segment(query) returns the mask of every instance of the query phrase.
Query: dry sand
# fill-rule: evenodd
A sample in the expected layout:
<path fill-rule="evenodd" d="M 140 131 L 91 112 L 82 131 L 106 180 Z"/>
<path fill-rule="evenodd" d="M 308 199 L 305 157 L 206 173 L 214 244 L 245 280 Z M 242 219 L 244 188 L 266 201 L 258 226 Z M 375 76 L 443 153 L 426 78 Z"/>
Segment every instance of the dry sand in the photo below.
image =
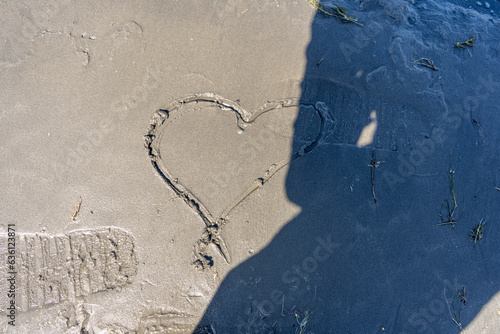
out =
<path fill-rule="evenodd" d="M 495 333 L 500 331 L 500 232 L 498 225 L 500 188 L 500 54 L 499 3 L 384 0 L 338 2 L 357 17 L 362 26 L 319 14 L 306 0 L 120 1 L 50 1 L 45 4 L 4 0 L 0 2 L 0 126 L 2 142 L 0 214 L 1 232 L 0 333 L 192 333 L 249 333 L 431 333 Z M 472 242 L 469 234 L 483 221 L 482 237 Z M 475 36 L 474 46 L 455 46 Z M 421 65 L 430 59 L 439 71 Z M 8 292 L 14 285 L 15 299 Z"/>

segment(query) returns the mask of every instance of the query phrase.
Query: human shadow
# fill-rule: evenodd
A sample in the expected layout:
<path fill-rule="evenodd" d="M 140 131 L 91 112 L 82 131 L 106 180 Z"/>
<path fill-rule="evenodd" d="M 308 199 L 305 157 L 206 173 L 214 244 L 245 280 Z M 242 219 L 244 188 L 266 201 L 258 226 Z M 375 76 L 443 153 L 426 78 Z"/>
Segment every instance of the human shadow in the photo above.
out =
<path fill-rule="evenodd" d="M 498 133 L 499 117 L 490 112 L 486 117 L 492 126 L 475 124 L 472 116 L 477 110 L 453 107 L 450 96 L 475 96 L 464 83 L 451 89 L 425 88 L 439 80 L 429 68 L 414 69 L 405 56 L 404 39 L 392 38 L 394 31 L 386 12 L 373 4 L 357 10 L 367 13 L 364 27 L 345 23 L 318 13 L 312 24 L 312 38 L 307 50 L 307 66 L 302 85 L 301 107 L 295 125 L 296 133 L 311 119 L 312 107 L 319 101 L 324 102 L 335 124 L 334 130 L 316 149 L 291 163 L 287 176 L 286 191 L 290 200 L 303 210 L 282 229 L 264 249 L 231 271 L 223 281 L 200 322 L 199 328 L 211 329 L 218 333 L 313 333 L 452 333 L 466 327 L 500 289 L 499 234 L 493 222 L 500 212 L 494 204 L 495 182 L 499 182 Z M 357 145 L 362 130 L 373 121 L 373 110 L 376 114 L 376 134 L 363 148 Z M 482 239 L 470 240 L 471 230 L 482 220 L 486 222 Z M 491 93 L 478 108 L 493 106 L 498 98 Z M 481 89 L 483 95 L 499 84 L 491 80 Z M 300 150 L 304 143 L 295 139 L 292 152 Z M 461 73 L 462 77 L 470 77 L 472 70 Z M 449 212 L 446 203 L 458 206 Z M 411 12 L 403 18 L 410 21 Z"/>

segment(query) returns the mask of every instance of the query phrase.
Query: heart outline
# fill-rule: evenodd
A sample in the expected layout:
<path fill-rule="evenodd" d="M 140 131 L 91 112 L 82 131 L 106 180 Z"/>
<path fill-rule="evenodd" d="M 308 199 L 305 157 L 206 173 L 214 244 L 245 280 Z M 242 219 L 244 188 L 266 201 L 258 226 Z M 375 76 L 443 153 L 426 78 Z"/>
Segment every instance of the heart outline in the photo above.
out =
<path fill-rule="evenodd" d="M 312 107 L 320 118 L 321 124 L 314 141 L 305 144 L 297 151 L 292 153 L 290 157 L 272 165 L 266 170 L 263 176 L 257 179 L 215 219 L 211 213 L 197 197 L 174 177 L 170 173 L 163 163 L 160 151 L 160 144 L 163 132 L 168 123 L 166 122 L 177 109 L 190 103 L 206 102 L 214 104 L 222 109 L 231 110 L 236 114 L 238 128 L 242 131 L 261 115 L 267 112 L 290 107 L 312 106 L 300 102 L 298 98 L 290 98 L 267 102 L 253 112 L 249 112 L 236 103 L 211 92 L 206 92 L 186 96 L 173 102 L 166 108 L 157 110 L 151 119 L 147 134 L 144 137 L 148 155 L 155 170 L 173 191 L 180 198 L 200 216 L 206 226 L 202 237 L 195 243 L 195 264 L 201 265 L 202 269 L 207 264 L 212 267 L 213 263 L 212 257 L 206 255 L 206 249 L 211 242 L 215 245 L 228 264 L 231 262 L 230 254 L 225 242 L 220 234 L 223 227 L 227 222 L 226 218 L 231 211 L 245 200 L 249 195 L 262 186 L 278 171 L 318 147 L 328 135 L 332 133 L 335 123 L 325 103 L 319 101 Z"/>

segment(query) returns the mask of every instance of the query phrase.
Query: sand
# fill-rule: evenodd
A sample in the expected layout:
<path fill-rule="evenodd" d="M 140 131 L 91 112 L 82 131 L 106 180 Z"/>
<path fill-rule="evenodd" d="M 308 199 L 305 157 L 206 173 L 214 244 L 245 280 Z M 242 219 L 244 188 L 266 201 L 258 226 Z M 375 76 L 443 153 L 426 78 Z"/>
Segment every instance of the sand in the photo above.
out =
<path fill-rule="evenodd" d="M 0 333 L 362 333 L 497 333 L 500 329 L 500 231 L 498 225 L 500 190 L 499 132 L 500 40 L 498 1 L 338 1 L 361 25 L 320 14 L 306 1 L 261 0 L 75 2 L 60 0 L 42 3 L 1 1 L 0 40 L 0 133 L 2 137 L 0 216 L 0 251 L 2 259 L 0 291 Z"/>

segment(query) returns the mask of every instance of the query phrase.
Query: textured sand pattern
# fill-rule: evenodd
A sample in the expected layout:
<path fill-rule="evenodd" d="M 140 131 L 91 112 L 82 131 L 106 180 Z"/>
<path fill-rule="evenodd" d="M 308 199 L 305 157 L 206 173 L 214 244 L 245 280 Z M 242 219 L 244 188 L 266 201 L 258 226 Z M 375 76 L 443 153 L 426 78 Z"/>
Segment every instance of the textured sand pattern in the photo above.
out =
<path fill-rule="evenodd" d="M 116 289 L 132 282 L 132 278 L 136 275 L 138 262 L 133 238 L 129 233 L 119 228 L 110 227 L 104 228 L 81 230 L 77 230 L 61 235 L 49 235 L 41 233 L 33 234 L 19 234 L 17 238 L 18 249 L 17 266 L 17 304 L 20 311 L 32 310 L 49 306 L 67 301 L 74 301 L 78 298 L 109 289 Z M 6 303 L 2 302 L 2 312 L 4 312 Z M 7 280 L 3 276 L 2 285 Z M 2 275 L 7 275 L 3 270 Z"/>

